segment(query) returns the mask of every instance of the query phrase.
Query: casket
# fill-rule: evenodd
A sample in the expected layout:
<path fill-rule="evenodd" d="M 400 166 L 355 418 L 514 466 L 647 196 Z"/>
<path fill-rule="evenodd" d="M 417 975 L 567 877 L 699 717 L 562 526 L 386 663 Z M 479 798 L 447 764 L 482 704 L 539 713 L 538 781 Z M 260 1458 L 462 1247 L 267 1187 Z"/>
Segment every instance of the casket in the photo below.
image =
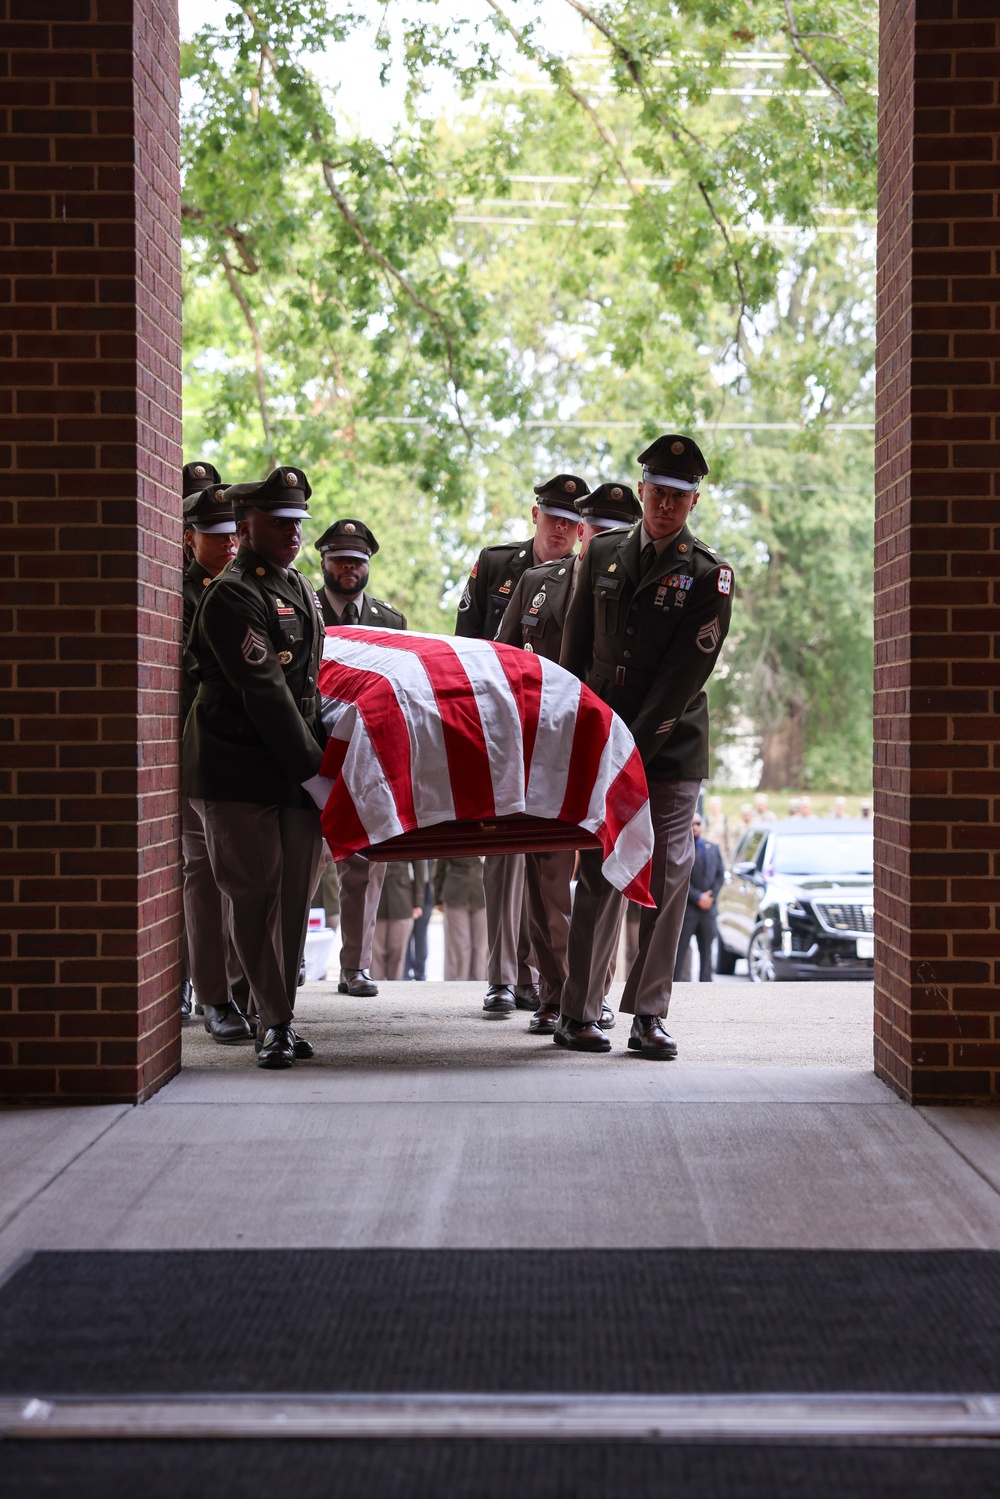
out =
<path fill-rule="evenodd" d="M 328 737 L 320 772 L 328 787 L 321 825 L 335 860 L 359 852 L 379 860 L 601 847 L 605 877 L 632 899 L 646 905 L 653 844 L 647 788 L 642 761 L 626 726 L 600 699 L 563 668 L 532 653 L 494 642 L 358 627 L 328 629 L 319 680 Z"/>

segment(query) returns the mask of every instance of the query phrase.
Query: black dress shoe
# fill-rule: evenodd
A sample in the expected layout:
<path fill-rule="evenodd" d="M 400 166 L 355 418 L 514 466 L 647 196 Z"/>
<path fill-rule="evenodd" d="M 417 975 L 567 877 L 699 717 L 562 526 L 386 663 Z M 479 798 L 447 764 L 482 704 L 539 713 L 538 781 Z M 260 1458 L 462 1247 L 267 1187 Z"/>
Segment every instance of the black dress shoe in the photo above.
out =
<path fill-rule="evenodd" d="M 338 986 L 338 992 L 358 997 L 372 997 L 378 994 L 378 987 L 368 971 L 363 969 L 342 969 Z"/>
<path fill-rule="evenodd" d="M 262 1068 L 272 1070 L 283 1069 L 293 1066 L 295 1059 L 294 1032 L 289 1024 L 281 1024 L 267 1030 L 263 1038 L 262 1044 L 255 1064 Z"/>
<path fill-rule="evenodd" d="M 293 1051 L 295 1060 L 306 1060 L 314 1058 L 315 1052 L 311 1043 L 293 1030 L 289 1031 L 293 1039 Z M 263 1048 L 264 1043 L 259 1034 L 255 1040 L 255 1049 L 259 1056 Z"/>
<path fill-rule="evenodd" d="M 611 1043 L 595 1023 L 578 1021 L 561 1013 L 552 1036 L 555 1043 L 568 1049 L 584 1052 L 610 1052 Z"/>
<path fill-rule="evenodd" d="M 236 1044 L 250 1039 L 253 1033 L 246 1019 L 234 1005 L 230 1004 L 225 1006 L 217 1006 L 204 1005 L 203 1010 L 203 1021 L 205 1030 L 220 1044 Z"/>
<path fill-rule="evenodd" d="M 651 1016 L 635 1016 L 627 1044 L 629 1049 L 636 1052 L 649 1059 L 666 1060 L 676 1059 L 677 1053 L 677 1045 L 663 1027 L 661 1017 Z"/>
<path fill-rule="evenodd" d="M 187 1019 L 191 1017 L 192 1011 L 192 1003 L 193 987 L 192 982 L 189 978 L 182 981 L 180 993 L 180 1008 L 182 1019 Z"/>
<path fill-rule="evenodd" d="M 529 983 L 515 985 L 513 991 L 515 1005 L 518 1010 L 526 1010 L 535 1011 L 540 1005 L 540 992 L 537 984 Z"/>
<path fill-rule="evenodd" d="M 495 984 L 488 987 L 483 1004 L 483 1008 L 486 1013 L 496 1016 L 506 1016 L 514 1011 L 516 1004 L 514 991 L 509 985 Z"/>
<path fill-rule="evenodd" d="M 529 1023 L 528 1030 L 534 1034 L 550 1035 L 555 1033 L 560 1013 L 557 1006 L 543 1006 L 538 1008 Z"/>
<path fill-rule="evenodd" d="M 602 1010 L 600 1018 L 597 1023 L 600 1028 L 606 1031 L 614 1028 L 616 1021 L 616 1017 L 614 1012 L 606 1001 L 602 1001 Z"/>

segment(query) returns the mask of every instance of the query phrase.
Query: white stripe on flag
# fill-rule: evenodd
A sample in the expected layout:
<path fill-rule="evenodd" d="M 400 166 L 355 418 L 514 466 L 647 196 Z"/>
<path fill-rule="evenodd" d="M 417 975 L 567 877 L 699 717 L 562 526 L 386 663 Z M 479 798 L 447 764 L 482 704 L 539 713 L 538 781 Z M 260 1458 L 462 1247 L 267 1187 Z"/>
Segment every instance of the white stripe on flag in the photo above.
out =
<path fill-rule="evenodd" d="M 525 808 L 522 728 L 517 701 L 492 642 L 455 637 L 449 641 L 465 672 L 475 699 L 486 745 L 496 816 L 503 816 L 523 812 Z"/>
<path fill-rule="evenodd" d="M 542 658 L 542 678 L 538 726 L 529 771 L 525 810 L 530 814 L 546 817 L 556 816 L 564 803 L 581 693 L 581 684 L 575 676 Z"/>
<path fill-rule="evenodd" d="M 454 821 L 455 813 L 442 722 L 431 683 L 421 658 L 412 651 L 392 648 L 373 642 L 327 636 L 324 648 L 324 658 L 346 666 L 374 673 L 386 680 L 393 691 L 408 730 L 410 746 L 410 775 L 414 807 L 418 826 L 428 826 L 445 821 Z M 370 765 L 367 772 L 361 767 L 362 776 L 371 777 Z M 354 780 L 348 779 L 348 784 L 354 796 Z"/>

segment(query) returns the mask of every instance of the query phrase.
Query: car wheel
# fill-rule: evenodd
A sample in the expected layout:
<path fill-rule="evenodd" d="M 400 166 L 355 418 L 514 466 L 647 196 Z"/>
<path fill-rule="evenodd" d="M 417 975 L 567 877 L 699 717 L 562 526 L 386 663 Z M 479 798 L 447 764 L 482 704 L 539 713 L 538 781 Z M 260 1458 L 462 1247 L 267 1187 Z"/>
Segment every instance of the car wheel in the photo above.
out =
<path fill-rule="evenodd" d="M 749 946 L 747 959 L 750 981 L 756 983 L 776 981 L 773 961 L 770 934 L 766 928 L 760 927 L 752 935 Z"/>
<path fill-rule="evenodd" d="M 717 949 L 715 971 L 719 974 L 725 976 L 731 976 L 735 974 L 736 964 L 738 960 L 737 954 L 733 952 L 724 945 L 720 938 Z"/>

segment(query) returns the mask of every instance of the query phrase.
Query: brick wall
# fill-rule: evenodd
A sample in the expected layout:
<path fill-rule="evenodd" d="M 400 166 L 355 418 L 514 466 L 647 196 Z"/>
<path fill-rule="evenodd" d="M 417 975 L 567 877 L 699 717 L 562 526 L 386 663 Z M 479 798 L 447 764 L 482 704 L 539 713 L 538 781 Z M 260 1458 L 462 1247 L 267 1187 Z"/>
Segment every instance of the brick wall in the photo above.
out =
<path fill-rule="evenodd" d="M 1000 852 L 995 821 L 1000 794 L 996 709 L 1000 706 L 1000 551 L 1000 431 L 998 302 L 1000 152 L 1000 17 L 996 6 L 977 0 L 883 0 L 881 25 L 876 577 L 876 1070 L 902 1094 L 918 1102 L 995 1101 L 1000 1092 L 1000 943 L 995 913 L 1000 902 Z"/>
<path fill-rule="evenodd" d="M 140 1100 L 179 1068 L 176 675 L 179 628 L 180 301 L 177 0 L 1 0 L 0 179 L 6 195 L 0 254 L 0 517 L 4 532 L 0 671 L 14 718 L 5 722 L 0 895 L 4 908 L 0 1001 L 0 1095 L 9 1099 Z"/>

